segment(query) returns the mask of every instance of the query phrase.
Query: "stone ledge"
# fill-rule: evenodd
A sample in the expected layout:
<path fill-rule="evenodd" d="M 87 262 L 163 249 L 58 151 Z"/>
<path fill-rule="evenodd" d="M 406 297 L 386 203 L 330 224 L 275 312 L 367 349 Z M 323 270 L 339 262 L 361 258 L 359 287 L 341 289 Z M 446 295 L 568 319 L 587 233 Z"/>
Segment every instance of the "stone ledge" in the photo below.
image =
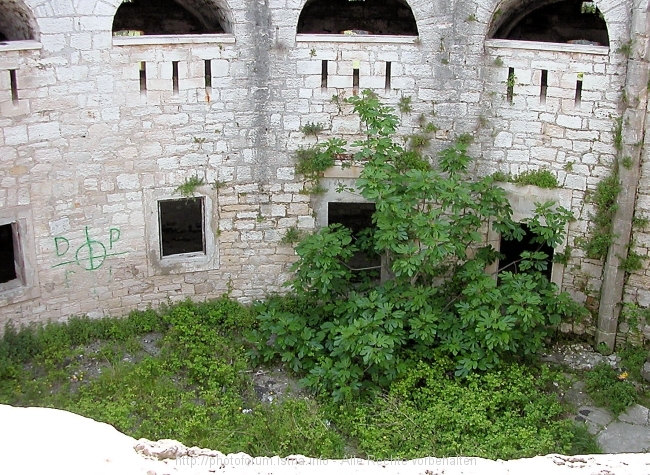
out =
<path fill-rule="evenodd" d="M 561 43 L 556 43 L 529 41 L 494 39 L 489 39 L 485 41 L 485 46 L 491 48 L 498 48 L 519 49 L 537 51 L 553 51 L 567 53 L 578 53 L 600 55 L 609 55 L 610 48 L 606 46 L 578 45 Z"/>
<path fill-rule="evenodd" d="M 386 43 L 409 44 L 416 44 L 419 37 L 415 36 L 395 35 L 356 35 L 330 34 L 296 34 L 296 43 L 324 42 L 335 43 Z"/>
<path fill-rule="evenodd" d="M 0 51 L 14 51 L 35 50 L 39 50 L 42 48 L 42 44 L 40 42 L 32 40 L 22 40 L 20 41 L 4 41 L 0 42 Z"/>
<path fill-rule="evenodd" d="M 201 35 L 155 35 L 133 36 L 113 36 L 113 46 L 157 45 L 190 44 L 235 44 L 235 39 L 234 35 L 228 34 L 205 34 Z"/>

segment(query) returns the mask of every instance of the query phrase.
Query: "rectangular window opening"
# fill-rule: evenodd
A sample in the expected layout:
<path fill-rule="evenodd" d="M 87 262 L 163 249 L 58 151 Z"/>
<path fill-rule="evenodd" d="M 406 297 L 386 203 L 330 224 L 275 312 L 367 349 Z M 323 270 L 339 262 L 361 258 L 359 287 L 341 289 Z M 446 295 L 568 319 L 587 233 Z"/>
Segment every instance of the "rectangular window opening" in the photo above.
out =
<path fill-rule="evenodd" d="M 328 60 L 322 60 L 321 81 L 321 88 L 326 89 L 328 86 Z"/>
<path fill-rule="evenodd" d="M 515 74 L 514 72 L 514 68 L 510 67 L 508 71 L 507 84 L 507 100 L 510 104 L 511 103 L 513 102 L 514 94 L 514 84 L 516 80 Z"/>
<path fill-rule="evenodd" d="M 353 237 L 358 245 L 362 240 L 367 239 L 372 231 L 375 227 L 372 218 L 376 208 L 374 203 L 328 202 L 328 225 L 339 223 L 351 230 Z M 379 276 L 381 264 L 381 256 L 374 252 L 367 250 L 356 252 L 346 264 L 351 267 L 360 280 L 369 273 L 377 277 Z"/>
<path fill-rule="evenodd" d="M 391 88 L 391 72 L 392 66 L 390 61 L 387 61 L 386 64 L 385 90 L 390 92 Z"/>
<path fill-rule="evenodd" d="M 360 75 L 359 70 L 360 69 L 357 68 L 353 69 L 353 94 L 357 96 L 359 89 L 359 83 Z"/>
<path fill-rule="evenodd" d="M 16 236 L 14 230 L 14 225 L 11 223 L 0 226 L 0 284 L 9 282 L 18 278 L 18 274 L 16 268 Z"/>
<path fill-rule="evenodd" d="M 178 67 L 179 63 L 178 61 L 173 61 L 172 64 L 172 79 L 173 93 L 174 95 L 178 95 L 179 91 L 179 71 Z"/>
<path fill-rule="evenodd" d="M 139 74 L 140 88 L 141 95 L 146 95 L 147 88 L 146 69 L 146 62 L 142 61 L 140 64 Z"/>
<path fill-rule="evenodd" d="M 10 75 L 10 82 L 12 101 L 14 104 L 18 104 L 19 100 L 17 82 L 16 70 L 11 70 L 9 71 Z"/>
<path fill-rule="evenodd" d="M 519 223 L 525 233 L 523 239 L 520 241 L 501 238 L 499 246 L 499 252 L 504 257 L 499 260 L 499 273 L 504 272 L 508 272 L 517 273 L 522 272 L 519 267 L 522 253 L 527 251 L 534 252 L 543 252 L 547 256 L 545 260 L 547 267 L 542 273 L 550 280 L 551 278 L 554 249 L 546 244 L 541 244 L 531 241 L 538 236 L 531 231 L 527 225 Z"/>
<path fill-rule="evenodd" d="M 204 72 L 205 80 L 205 86 L 206 90 L 211 90 L 212 86 L 212 61 L 210 60 L 205 60 L 205 74 Z"/>
<path fill-rule="evenodd" d="M 204 198 L 192 198 L 158 201 L 161 253 L 162 257 L 184 254 L 201 253 L 206 254 L 205 240 L 204 217 Z"/>
<path fill-rule="evenodd" d="M 581 104 L 581 98 L 583 85 L 583 81 L 579 78 L 576 83 L 575 103 L 575 107 L 579 108 Z"/>
<path fill-rule="evenodd" d="M 540 98 L 540 104 L 543 105 L 546 103 L 547 92 L 548 82 L 548 71 L 546 70 L 542 70 L 541 73 L 541 77 Z"/>

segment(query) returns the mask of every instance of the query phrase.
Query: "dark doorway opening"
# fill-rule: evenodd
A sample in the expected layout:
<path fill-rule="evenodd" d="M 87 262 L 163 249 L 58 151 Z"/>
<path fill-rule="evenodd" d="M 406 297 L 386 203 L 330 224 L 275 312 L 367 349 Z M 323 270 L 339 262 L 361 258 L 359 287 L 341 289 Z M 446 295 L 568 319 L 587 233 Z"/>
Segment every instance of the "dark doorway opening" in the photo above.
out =
<path fill-rule="evenodd" d="M 594 45 L 609 46 L 609 39 L 606 22 L 593 2 L 587 2 L 580 0 L 557 0 L 537 1 L 523 0 L 508 11 L 502 13 L 499 18 L 495 17 L 492 38 L 501 39 Z"/>
<path fill-rule="evenodd" d="M 502 237 L 500 241 L 500 253 L 505 256 L 499 262 L 499 272 L 507 271 L 515 273 L 520 273 L 519 263 L 522 253 L 526 251 L 533 252 L 542 252 L 546 254 L 547 269 L 541 272 L 550 280 L 552 273 L 552 262 L 554 249 L 545 243 L 541 244 L 531 242 L 537 235 L 531 231 L 525 223 L 520 225 L 526 233 L 520 242 L 515 239 L 509 240 Z"/>
<path fill-rule="evenodd" d="M 195 253 L 205 253 L 204 224 L 204 198 L 189 198 L 184 199 L 159 201 L 160 236 L 161 244 L 161 253 L 162 257 L 180 254 Z"/>
<path fill-rule="evenodd" d="M 116 13 L 113 24 L 113 32 L 128 30 L 142 31 L 146 35 L 169 35 L 202 34 L 224 33 L 224 28 L 217 22 L 204 20 L 173 0 L 135 0 L 121 4 Z"/>
<path fill-rule="evenodd" d="M 14 239 L 13 224 L 6 224 L 1 226 L 0 227 L 0 283 L 5 283 L 17 278 L 15 259 Z"/>
<path fill-rule="evenodd" d="M 357 245 L 362 245 L 362 240 L 367 239 L 367 230 L 371 230 L 375 228 L 372 218 L 375 211 L 375 203 L 368 203 L 330 202 L 328 205 L 328 225 L 335 224 L 341 224 L 351 230 L 354 238 L 356 239 Z M 357 252 L 346 264 L 354 269 L 365 269 L 371 267 L 381 267 L 381 256 L 369 249 Z"/>
<path fill-rule="evenodd" d="M 399 35 L 418 36 L 418 31 L 415 19 L 410 7 L 405 0 L 308 0 L 305 5 L 299 17 L 297 33 L 326 34 L 340 34 L 346 32 L 353 34 Z"/>

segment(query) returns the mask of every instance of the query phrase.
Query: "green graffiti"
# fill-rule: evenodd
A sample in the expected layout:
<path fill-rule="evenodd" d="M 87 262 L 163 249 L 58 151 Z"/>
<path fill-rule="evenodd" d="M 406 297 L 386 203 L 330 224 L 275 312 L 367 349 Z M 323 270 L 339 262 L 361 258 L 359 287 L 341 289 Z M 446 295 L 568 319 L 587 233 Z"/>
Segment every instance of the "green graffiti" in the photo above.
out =
<path fill-rule="evenodd" d="M 91 238 L 88 227 L 85 227 L 85 238 L 83 244 L 77 247 L 74 254 L 74 258 L 54 265 L 53 267 L 58 267 L 71 264 L 76 264 L 86 270 L 91 271 L 97 270 L 101 268 L 107 258 L 120 255 L 126 254 L 127 252 L 110 253 L 107 251 L 113 249 L 114 244 L 121 238 L 121 233 L 119 229 L 115 228 L 110 228 L 108 237 L 108 250 L 105 245 L 98 240 Z M 55 237 L 55 249 L 57 257 L 62 257 L 67 255 L 70 250 L 70 241 L 64 237 Z"/>
<path fill-rule="evenodd" d="M 68 239 L 67 239 L 63 237 L 55 237 L 54 240 L 56 253 L 57 257 L 60 257 L 67 253 L 70 245 Z"/>
<path fill-rule="evenodd" d="M 109 231 L 109 249 L 113 249 L 113 244 L 117 242 L 120 238 L 121 234 L 120 230 L 116 228 L 111 228 Z"/>

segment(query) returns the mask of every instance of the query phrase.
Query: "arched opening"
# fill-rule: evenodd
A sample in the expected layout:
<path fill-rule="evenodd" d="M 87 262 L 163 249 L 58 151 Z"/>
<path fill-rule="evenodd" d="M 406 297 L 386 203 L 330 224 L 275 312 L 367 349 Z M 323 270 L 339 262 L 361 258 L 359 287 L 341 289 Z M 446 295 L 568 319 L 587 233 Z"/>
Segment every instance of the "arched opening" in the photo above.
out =
<path fill-rule="evenodd" d="M 112 29 L 114 33 L 135 31 L 145 35 L 186 35 L 232 33 L 232 22 L 226 13 L 227 11 L 226 5 L 218 0 L 125 0 L 118 9 L 115 15 Z"/>
<path fill-rule="evenodd" d="M 410 7 L 405 0 L 308 0 L 305 5 L 299 17 L 297 33 L 318 34 L 339 34 L 347 32 L 353 34 L 397 35 L 418 36 L 418 31 L 415 19 Z"/>
<path fill-rule="evenodd" d="M 32 40 L 36 40 L 36 23 L 31 12 L 22 1 L 12 0 L 0 0 L 0 41 L 11 41 Z"/>
<path fill-rule="evenodd" d="M 489 38 L 528 41 L 609 46 L 609 39 L 607 25 L 600 11 L 592 1 L 572 0 L 519 0 L 496 12 L 493 18 Z"/>

